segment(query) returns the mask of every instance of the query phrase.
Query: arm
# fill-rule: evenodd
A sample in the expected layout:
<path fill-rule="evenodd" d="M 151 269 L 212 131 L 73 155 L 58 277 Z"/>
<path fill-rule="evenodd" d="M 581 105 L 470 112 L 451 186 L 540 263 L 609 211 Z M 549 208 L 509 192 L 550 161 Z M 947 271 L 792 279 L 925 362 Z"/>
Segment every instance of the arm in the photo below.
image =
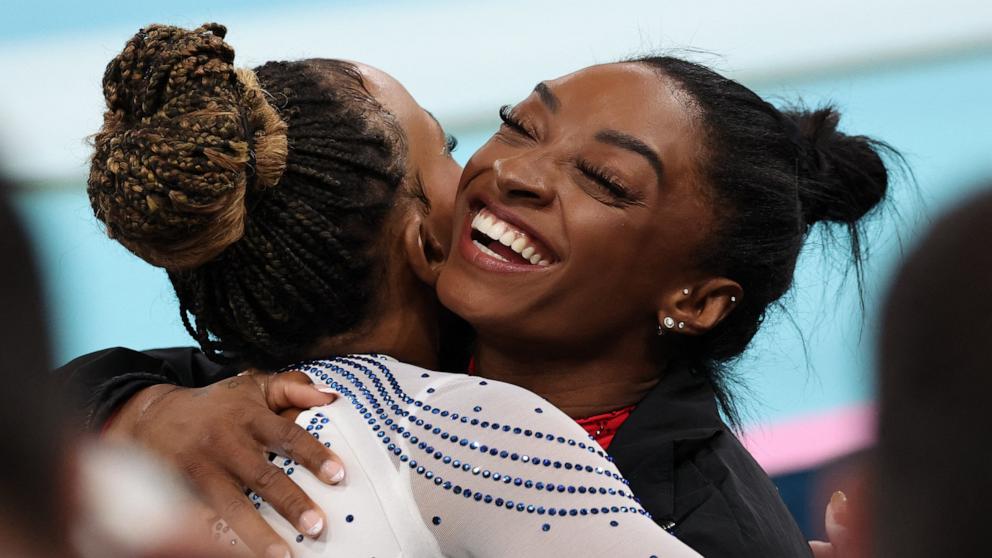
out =
<path fill-rule="evenodd" d="M 135 394 L 151 386 L 165 384 L 189 387 L 202 387 L 233 375 L 233 370 L 208 360 L 200 350 L 191 347 L 159 349 L 144 352 L 118 347 L 92 353 L 79 357 L 57 369 L 54 373 L 64 389 L 79 406 L 88 429 L 99 430 L 116 411 Z"/>
<path fill-rule="evenodd" d="M 343 479 L 343 468 L 335 455 L 291 421 L 275 414 L 290 407 L 306 408 L 331 402 L 332 395 L 314 389 L 302 374 L 258 374 L 230 377 L 230 371 L 208 361 L 195 349 L 165 349 L 145 353 L 119 348 L 86 355 L 66 365 L 57 372 L 65 388 L 83 402 L 92 428 L 99 428 L 111 413 L 115 417 L 104 435 L 135 441 L 168 462 L 189 480 L 202 498 L 220 517 L 224 518 L 256 554 L 285 556 L 289 548 L 257 513 L 245 495 L 244 486 L 255 490 L 305 535 L 316 536 L 324 528 L 324 514 L 306 494 L 265 458 L 269 451 L 292 458 L 331 485 Z"/>

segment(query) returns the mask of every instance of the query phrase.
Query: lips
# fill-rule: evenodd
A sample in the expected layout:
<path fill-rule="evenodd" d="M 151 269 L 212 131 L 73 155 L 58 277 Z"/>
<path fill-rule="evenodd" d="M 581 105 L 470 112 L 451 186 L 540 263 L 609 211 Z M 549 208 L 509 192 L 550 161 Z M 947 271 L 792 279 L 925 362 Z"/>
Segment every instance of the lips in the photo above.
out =
<path fill-rule="evenodd" d="M 545 269 L 558 262 L 559 258 L 553 250 L 517 218 L 501 210 L 480 204 L 477 210 L 470 214 L 462 244 L 462 249 L 469 260 L 484 268 L 495 271 L 528 271 Z"/>

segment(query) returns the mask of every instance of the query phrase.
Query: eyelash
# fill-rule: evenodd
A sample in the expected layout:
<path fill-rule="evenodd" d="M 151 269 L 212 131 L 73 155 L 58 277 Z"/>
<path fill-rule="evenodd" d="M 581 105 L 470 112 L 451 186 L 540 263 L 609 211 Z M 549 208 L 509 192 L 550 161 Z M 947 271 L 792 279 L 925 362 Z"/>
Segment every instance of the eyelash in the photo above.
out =
<path fill-rule="evenodd" d="M 458 140 L 455 136 L 448 134 L 446 137 L 446 147 L 448 154 L 453 153 L 457 149 L 458 145 Z"/>
<path fill-rule="evenodd" d="M 534 134 L 529 131 L 523 123 L 512 114 L 512 105 L 504 105 L 499 110 L 499 117 L 506 126 L 516 132 L 528 138 L 534 139 Z"/>
<path fill-rule="evenodd" d="M 588 178 L 595 182 L 617 199 L 627 203 L 633 203 L 637 201 L 628 189 L 617 179 L 609 172 L 585 161 L 580 160 L 576 164 L 577 168 Z"/>

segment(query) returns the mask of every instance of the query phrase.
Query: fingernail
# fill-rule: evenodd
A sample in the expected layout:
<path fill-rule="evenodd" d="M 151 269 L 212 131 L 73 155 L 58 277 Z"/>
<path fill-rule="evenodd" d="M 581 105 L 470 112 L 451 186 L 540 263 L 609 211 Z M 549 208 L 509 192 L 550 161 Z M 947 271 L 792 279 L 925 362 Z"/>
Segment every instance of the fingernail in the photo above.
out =
<path fill-rule="evenodd" d="M 265 552 L 266 558 L 292 558 L 288 548 L 280 544 L 273 544 L 268 547 Z"/>
<path fill-rule="evenodd" d="M 830 505 L 834 507 L 835 514 L 842 514 L 846 513 L 847 499 L 846 494 L 842 491 L 837 491 L 832 494 L 830 501 Z"/>
<path fill-rule="evenodd" d="M 321 516 L 315 510 L 308 510 L 300 515 L 300 524 L 304 533 L 311 537 L 315 537 L 319 535 L 323 528 L 324 522 Z"/>
<path fill-rule="evenodd" d="M 320 466 L 321 474 L 332 484 L 340 483 L 345 478 L 345 471 L 341 465 L 332 460 L 327 460 Z"/>
<path fill-rule="evenodd" d="M 315 390 L 324 394 L 332 394 L 337 395 L 337 392 L 330 386 L 322 384 L 312 384 Z"/>

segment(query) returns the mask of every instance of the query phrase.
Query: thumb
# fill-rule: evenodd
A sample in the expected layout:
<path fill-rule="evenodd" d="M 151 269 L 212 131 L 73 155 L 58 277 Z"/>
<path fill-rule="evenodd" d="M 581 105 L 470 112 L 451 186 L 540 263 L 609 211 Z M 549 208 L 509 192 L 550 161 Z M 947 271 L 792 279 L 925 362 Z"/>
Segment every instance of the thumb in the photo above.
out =
<path fill-rule="evenodd" d="M 825 517 L 825 527 L 828 538 L 835 548 L 842 552 L 847 546 L 849 537 L 848 528 L 847 496 L 842 492 L 837 490 L 832 496 L 826 510 Z"/>
<path fill-rule="evenodd" d="M 278 412 L 290 408 L 298 408 L 305 409 L 329 404 L 337 398 L 337 393 L 325 384 L 314 384 L 305 373 L 297 371 L 274 374 L 270 379 L 266 391 L 267 403 L 271 410 Z"/>
<path fill-rule="evenodd" d="M 819 541 L 809 541 L 809 542 L 814 558 L 836 558 L 833 545 L 827 542 Z"/>

